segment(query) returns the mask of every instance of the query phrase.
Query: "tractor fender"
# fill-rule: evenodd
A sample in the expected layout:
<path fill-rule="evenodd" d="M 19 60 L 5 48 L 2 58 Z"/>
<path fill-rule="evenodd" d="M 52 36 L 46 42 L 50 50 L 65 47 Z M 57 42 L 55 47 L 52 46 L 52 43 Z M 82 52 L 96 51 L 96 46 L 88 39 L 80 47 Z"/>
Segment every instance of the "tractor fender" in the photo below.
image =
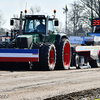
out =
<path fill-rule="evenodd" d="M 55 45 L 56 47 L 60 45 L 61 40 L 65 38 L 68 39 L 67 35 L 63 33 L 59 33 L 61 34 L 57 34 L 55 40 Z"/>

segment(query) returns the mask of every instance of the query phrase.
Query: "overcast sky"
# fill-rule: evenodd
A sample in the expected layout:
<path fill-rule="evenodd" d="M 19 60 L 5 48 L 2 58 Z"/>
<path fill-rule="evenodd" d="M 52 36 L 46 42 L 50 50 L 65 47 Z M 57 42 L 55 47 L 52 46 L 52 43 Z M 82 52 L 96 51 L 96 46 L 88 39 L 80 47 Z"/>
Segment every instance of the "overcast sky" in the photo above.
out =
<path fill-rule="evenodd" d="M 71 6 L 68 6 L 76 0 L 0 0 L 0 9 L 4 15 L 4 18 L 6 21 L 5 25 L 2 27 L 7 28 L 11 28 L 10 25 L 10 18 L 14 17 L 13 16 L 13 14 L 19 15 L 20 13 L 20 11 L 24 11 L 25 9 L 25 7 L 28 11 L 30 7 L 35 5 L 36 6 L 40 6 L 42 11 L 45 12 L 49 12 L 47 13 L 51 16 L 53 14 L 53 10 L 56 9 L 57 13 L 57 15 L 56 13 L 58 19 L 60 19 L 60 20 L 64 25 L 65 21 L 65 15 L 63 13 L 63 9 L 61 8 L 65 7 L 66 4 L 69 8 Z M 27 2 L 27 6 L 26 8 L 26 4 Z"/>

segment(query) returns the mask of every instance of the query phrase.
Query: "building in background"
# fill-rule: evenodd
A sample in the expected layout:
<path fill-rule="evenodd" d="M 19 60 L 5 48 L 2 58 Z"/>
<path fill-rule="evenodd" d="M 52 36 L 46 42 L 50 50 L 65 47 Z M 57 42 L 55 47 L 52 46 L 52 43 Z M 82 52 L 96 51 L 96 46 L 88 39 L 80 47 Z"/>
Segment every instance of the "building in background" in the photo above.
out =
<path fill-rule="evenodd" d="M 77 36 L 87 36 L 85 31 L 83 29 L 81 24 L 80 28 L 76 31 Z"/>

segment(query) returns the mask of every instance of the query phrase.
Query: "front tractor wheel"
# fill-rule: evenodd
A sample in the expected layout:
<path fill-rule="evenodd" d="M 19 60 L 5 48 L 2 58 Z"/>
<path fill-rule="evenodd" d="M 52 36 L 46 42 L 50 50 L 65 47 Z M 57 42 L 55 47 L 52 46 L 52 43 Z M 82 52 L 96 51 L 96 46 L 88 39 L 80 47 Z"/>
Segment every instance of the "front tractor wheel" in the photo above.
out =
<path fill-rule="evenodd" d="M 57 53 L 57 64 L 56 68 L 59 69 L 69 69 L 70 68 L 71 54 L 70 48 L 70 44 L 68 39 L 63 39 L 60 44 L 60 46 Z"/>
<path fill-rule="evenodd" d="M 40 56 L 39 61 L 39 66 L 42 68 L 40 69 L 47 70 L 54 70 L 55 69 L 56 59 L 56 50 L 54 45 L 52 44 L 43 44 L 43 45 L 40 49 L 40 54 L 39 58 Z"/>

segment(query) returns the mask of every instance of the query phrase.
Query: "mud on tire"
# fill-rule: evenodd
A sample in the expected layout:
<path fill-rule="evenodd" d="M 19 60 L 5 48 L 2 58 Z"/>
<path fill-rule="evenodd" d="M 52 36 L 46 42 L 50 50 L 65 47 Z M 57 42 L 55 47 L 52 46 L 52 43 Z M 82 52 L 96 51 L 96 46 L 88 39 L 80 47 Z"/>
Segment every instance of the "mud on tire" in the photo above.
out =
<path fill-rule="evenodd" d="M 41 43 L 43 44 L 39 43 L 36 45 L 35 43 L 35 47 L 33 45 L 33 49 L 36 48 L 36 46 L 39 50 L 39 62 L 37 63 L 38 62 L 33 62 L 33 69 L 39 70 L 37 69 L 44 70 L 54 70 L 55 69 L 56 59 L 56 50 L 54 44 L 46 43 Z"/>
<path fill-rule="evenodd" d="M 57 51 L 57 60 L 56 69 L 69 69 L 70 68 L 71 56 L 71 51 L 70 44 L 68 39 L 63 39 L 61 42 L 59 47 Z"/>

